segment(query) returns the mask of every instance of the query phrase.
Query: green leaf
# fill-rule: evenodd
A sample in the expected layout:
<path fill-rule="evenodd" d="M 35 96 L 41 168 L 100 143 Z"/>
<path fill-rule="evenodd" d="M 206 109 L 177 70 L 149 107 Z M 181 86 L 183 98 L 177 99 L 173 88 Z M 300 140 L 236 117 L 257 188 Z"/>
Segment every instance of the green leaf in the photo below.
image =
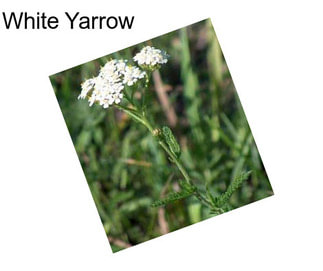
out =
<path fill-rule="evenodd" d="M 221 208 L 219 207 L 221 207 L 227 203 L 234 192 L 242 185 L 244 181 L 248 179 L 251 173 L 251 171 L 247 171 L 249 172 L 245 172 L 236 177 L 233 182 L 229 185 L 228 189 L 221 195 L 215 199 L 215 207 Z"/>
<path fill-rule="evenodd" d="M 179 184 L 180 186 L 183 190 L 188 192 L 189 193 L 194 193 L 197 189 L 196 187 L 192 185 L 185 181 L 181 180 L 180 182 L 179 180 Z"/>
<path fill-rule="evenodd" d="M 226 211 L 224 209 L 216 207 L 212 207 L 210 211 L 210 214 L 217 215 L 224 213 Z"/>
<path fill-rule="evenodd" d="M 194 193 L 192 192 L 191 192 L 184 190 L 185 191 L 175 192 L 169 194 L 164 198 L 156 201 L 151 204 L 152 207 L 158 207 L 163 206 L 165 205 L 181 199 L 191 196 Z"/>
<path fill-rule="evenodd" d="M 214 206 L 215 202 L 215 199 L 210 190 L 208 185 L 206 185 L 206 196 L 210 203 L 211 202 Z"/>
<path fill-rule="evenodd" d="M 170 128 L 166 126 L 165 126 L 163 127 L 162 128 L 162 133 L 165 140 L 172 153 L 178 158 L 180 157 L 181 151 L 180 147 Z"/>

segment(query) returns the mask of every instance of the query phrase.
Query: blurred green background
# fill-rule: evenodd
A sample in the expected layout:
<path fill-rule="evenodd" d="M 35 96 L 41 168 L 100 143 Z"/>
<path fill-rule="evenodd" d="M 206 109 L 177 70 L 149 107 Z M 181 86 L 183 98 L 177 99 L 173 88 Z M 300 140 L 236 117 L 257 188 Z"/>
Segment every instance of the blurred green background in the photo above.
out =
<path fill-rule="evenodd" d="M 100 68 L 111 58 L 130 59 L 144 46 L 149 45 L 165 50 L 170 56 L 169 62 L 154 74 L 149 91 L 149 116 L 158 126 L 166 125 L 171 126 L 181 146 L 182 152 L 181 159 L 194 181 L 203 192 L 207 190 L 215 196 L 224 191 L 236 175 L 243 171 L 252 170 L 252 175 L 230 199 L 230 210 L 274 194 L 272 190 L 237 94 L 227 66 L 210 20 L 205 20 L 200 22 L 123 50 L 51 76 L 51 81 L 95 202 L 104 227 L 114 252 L 211 217 L 208 209 L 203 206 L 193 197 L 175 202 L 163 208 L 151 208 L 150 204 L 164 195 L 179 190 L 178 182 L 182 177 L 176 167 L 171 164 L 163 151 L 143 126 L 135 122 L 123 113 L 113 108 L 105 110 L 99 106 L 89 107 L 87 101 L 77 99 L 81 89 L 80 85 L 84 80 L 97 75 Z"/>

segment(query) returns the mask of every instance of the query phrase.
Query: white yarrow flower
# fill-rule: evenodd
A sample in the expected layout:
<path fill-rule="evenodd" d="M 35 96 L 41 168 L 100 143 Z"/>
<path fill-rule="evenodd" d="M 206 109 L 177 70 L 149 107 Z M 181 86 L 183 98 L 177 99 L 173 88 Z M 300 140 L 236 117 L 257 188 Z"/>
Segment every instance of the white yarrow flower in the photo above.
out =
<path fill-rule="evenodd" d="M 138 65 L 146 67 L 153 70 L 160 67 L 160 65 L 167 63 L 168 59 L 167 60 L 168 56 L 165 51 L 160 50 L 150 46 L 146 46 L 138 53 L 137 53 L 133 59 L 135 61 L 139 64 Z"/>
<path fill-rule="evenodd" d="M 140 79 L 144 77 L 146 73 L 142 71 L 137 67 L 127 65 L 127 60 L 111 60 L 106 63 L 101 69 L 97 77 L 87 80 L 81 85 L 82 89 L 81 93 L 78 98 L 83 99 L 88 98 L 89 106 L 92 106 L 95 102 L 106 108 L 114 104 L 119 104 L 123 97 L 122 91 L 126 85 L 131 86 L 135 83 Z"/>
<path fill-rule="evenodd" d="M 123 83 L 129 86 L 131 86 L 135 83 L 140 79 L 144 78 L 144 77 L 146 73 L 142 71 L 137 67 L 131 66 L 126 66 L 126 67 L 123 74 L 124 74 Z"/>

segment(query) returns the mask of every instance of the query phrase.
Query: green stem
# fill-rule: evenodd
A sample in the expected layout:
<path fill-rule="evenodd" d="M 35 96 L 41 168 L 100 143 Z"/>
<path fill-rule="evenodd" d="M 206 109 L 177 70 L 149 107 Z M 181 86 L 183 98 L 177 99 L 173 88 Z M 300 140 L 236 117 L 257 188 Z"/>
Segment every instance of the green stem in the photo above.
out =
<path fill-rule="evenodd" d="M 191 180 L 188 174 L 176 156 L 170 151 L 168 147 L 162 140 L 158 141 L 158 142 L 164 150 L 165 150 L 172 160 L 172 162 L 174 162 L 182 174 L 188 184 L 193 185 L 191 182 Z"/>
<path fill-rule="evenodd" d="M 123 111 L 130 116 L 145 126 L 155 138 L 156 135 L 154 129 L 146 117 L 140 114 L 136 108 L 132 109 L 124 107 L 120 105 L 115 105 L 117 108 Z M 169 156 L 174 164 L 175 164 L 183 176 L 186 182 L 192 186 L 196 187 L 195 186 L 192 182 L 190 177 L 180 161 L 170 150 L 168 146 L 162 140 L 158 140 L 158 142 L 165 151 Z M 205 205 L 205 206 L 210 207 L 212 206 L 206 198 L 197 190 L 193 193 L 199 201 Z"/>
<path fill-rule="evenodd" d="M 132 109 L 124 107 L 120 105 L 115 105 L 117 108 L 123 111 L 130 116 L 142 124 L 152 133 L 153 133 L 153 129 L 147 120 L 137 111 L 136 107 L 134 107 L 133 111 Z"/>

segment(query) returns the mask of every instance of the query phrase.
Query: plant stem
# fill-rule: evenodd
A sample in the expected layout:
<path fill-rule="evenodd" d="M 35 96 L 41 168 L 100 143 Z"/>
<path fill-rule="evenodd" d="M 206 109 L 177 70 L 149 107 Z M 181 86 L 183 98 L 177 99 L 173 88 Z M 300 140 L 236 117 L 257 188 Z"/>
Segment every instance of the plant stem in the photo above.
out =
<path fill-rule="evenodd" d="M 120 105 L 116 105 L 117 108 L 123 111 L 130 116 L 145 126 L 150 132 L 154 137 L 156 137 L 155 130 L 149 122 L 147 118 L 138 112 L 138 111 L 134 106 L 134 111 L 129 108 L 124 107 Z M 186 182 L 190 185 L 196 187 L 192 182 L 191 179 L 186 170 L 180 161 L 170 150 L 163 140 L 158 139 L 159 144 L 165 151 L 169 156 L 171 160 L 177 167 L 183 176 Z M 208 200 L 197 190 L 196 190 L 193 195 L 202 203 L 206 206 L 208 207 L 212 207 L 212 206 Z"/>

